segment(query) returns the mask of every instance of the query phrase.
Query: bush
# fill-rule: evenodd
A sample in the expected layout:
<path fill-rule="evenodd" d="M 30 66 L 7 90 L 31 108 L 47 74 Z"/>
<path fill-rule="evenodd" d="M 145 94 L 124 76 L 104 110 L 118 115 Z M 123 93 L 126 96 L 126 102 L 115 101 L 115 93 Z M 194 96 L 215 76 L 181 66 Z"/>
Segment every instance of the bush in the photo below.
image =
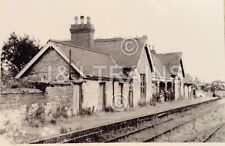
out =
<path fill-rule="evenodd" d="M 114 109 L 110 106 L 109 106 L 105 108 L 105 112 L 114 112 Z"/>
<path fill-rule="evenodd" d="M 150 105 L 152 106 L 156 106 L 156 101 L 152 99 L 150 101 Z"/>
<path fill-rule="evenodd" d="M 170 91 L 167 91 L 163 94 L 162 92 L 163 97 L 162 95 L 163 99 L 162 98 L 159 100 L 164 100 L 165 102 L 174 100 L 175 98 L 175 96 L 173 92 L 169 90 Z"/>
<path fill-rule="evenodd" d="M 82 109 L 80 113 L 82 115 L 92 115 L 94 112 L 95 107 L 93 106 L 94 107 L 84 108 Z"/>
<path fill-rule="evenodd" d="M 160 94 L 158 93 L 154 93 L 152 96 L 152 101 L 155 102 L 159 102 L 160 100 Z"/>
<path fill-rule="evenodd" d="M 36 88 L 44 92 L 46 91 L 46 88 L 50 85 L 46 83 L 41 83 L 37 82 L 35 83 L 34 84 L 35 88 Z"/>
<path fill-rule="evenodd" d="M 38 105 L 36 102 L 36 104 L 32 104 L 30 108 L 27 111 L 26 118 L 30 126 L 35 127 L 43 126 L 44 123 L 47 123 L 56 124 L 58 119 L 61 118 L 68 118 L 72 116 L 72 110 L 68 107 L 64 106 L 66 105 L 61 105 L 60 103 L 56 103 L 52 102 L 54 103 L 47 103 L 46 105 L 42 104 Z"/>
<path fill-rule="evenodd" d="M 47 121 L 50 121 L 50 123 L 55 124 L 57 120 L 57 119 L 62 118 L 68 118 L 72 116 L 72 109 L 68 107 L 64 104 L 63 104 L 56 102 L 50 102 L 52 103 L 47 103 L 46 108 L 46 109 L 45 113 L 47 117 Z"/>
<path fill-rule="evenodd" d="M 43 104 L 38 105 L 36 102 L 34 105 L 33 103 L 27 111 L 26 118 L 30 126 L 34 127 L 38 127 L 43 126 L 43 125 L 45 121 L 45 108 Z"/>

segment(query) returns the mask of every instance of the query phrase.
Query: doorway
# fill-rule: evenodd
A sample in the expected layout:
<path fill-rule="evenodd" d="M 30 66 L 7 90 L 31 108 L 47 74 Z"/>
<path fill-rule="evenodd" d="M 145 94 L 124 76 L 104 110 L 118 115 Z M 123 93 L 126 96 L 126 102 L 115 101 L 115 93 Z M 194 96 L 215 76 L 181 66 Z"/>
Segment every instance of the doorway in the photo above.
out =
<path fill-rule="evenodd" d="M 83 98 L 82 93 L 82 84 L 77 84 L 73 85 L 73 112 L 75 113 L 72 113 L 76 115 L 80 114 L 80 113 L 82 109 Z"/>
<path fill-rule="evenodd" d="M 106 86 L 105 82 L 101 82 L 99 85 L 100 88 L 99 93 L 99 100 L 98 101 L 100 102 L 98 103 L 101 110 L 105 111 L 106 107 Z"/>
<path fill-rule="evenodd" d="M 133 86 L 131 82 L 129 84 L 129 107 L 133 107 Z"/>

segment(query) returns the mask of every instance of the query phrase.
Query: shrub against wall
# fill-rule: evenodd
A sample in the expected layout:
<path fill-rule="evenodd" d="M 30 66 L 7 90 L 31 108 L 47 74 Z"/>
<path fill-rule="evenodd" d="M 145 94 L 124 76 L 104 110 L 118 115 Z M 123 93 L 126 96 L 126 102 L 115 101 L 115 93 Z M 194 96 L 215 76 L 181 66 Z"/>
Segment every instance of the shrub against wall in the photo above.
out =
<path fill-rule="evenodd" d="M 30 126 L 31 127 L 42 127 L 48 124 L 56 124 L 58 120 L 60 120 L 63 118 L 68 118 L 72 116 L 72 109 L 60 103 L 55 103 L 57 102 L 54 103 L 45 103 L 47 104 L 41 103 L 36 103 L 29 106 L 23 105 L 16 109 L 5 110 L 0 112 L 0 136 L 2 136 L 6 138 L 10 143 L 23 143 L 26 138 L 27 134 L 25 130 L 24 131 L 24 127 Z"/>
<path fill-rule="evenodd" d="M 44 126 L 42 125 L 50 123 L 52 124 L 56 124 L 58 119 L 63 118 L 67 118 L 72 117 L 72 109 L 64 104 L 59 102 L 49 102 L 51 103 L 43 104 L 32 104 L 28 109 L 26 113 L 26 119 L 30 126 L 35 127 Z"/>

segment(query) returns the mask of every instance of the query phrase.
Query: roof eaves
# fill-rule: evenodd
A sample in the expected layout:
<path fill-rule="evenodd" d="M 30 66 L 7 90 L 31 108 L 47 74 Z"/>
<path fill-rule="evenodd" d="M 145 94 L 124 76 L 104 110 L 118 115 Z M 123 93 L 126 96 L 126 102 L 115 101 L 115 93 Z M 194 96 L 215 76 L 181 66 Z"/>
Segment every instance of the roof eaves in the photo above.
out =
<path fill-rule="evenodd" d="M 51 43 L 47 43 L 33 58 L 26 64 L 24 68 L 20 71 L 19 72 L 15 77 L 17 79 L 21 77 L 27 70 L 27 69 L 31 68 L 29 67 L 31 66 L 37 61 L 40 56 L 42 56 L 45 51 L 49 49 L 48 48 L 52 46 L 52 44 Z"/>
<path fill-rule="evenodd" d="M 66 61 L 68 64 L 69 62 L 69 58 L 65 55 L 64 54 L 59 48 L 52 43 L 53 42 L 49 40 L 45 47 L 40 50 L 28 63 L 28 64 L 14 77 L 18 79 L 19 78 L 35 63 L 47 50 L 51 47 L 57 51 Z M 78 67 L 73 63 L 71 63 L 71 66 L 77 71 L 78 71 L 79 74 L 81 74 L 81 76 L 85 77 L 84 73 L 80 71 Z"/>
<path fill-rule="evenodd" d="M 53 48 L 65 59 L 67 63 L 70 63 L 69 58 L 63 53 L 64 52 L 60 50 L 62 49 L 60 49 L 56 46 L 53 44 Z M 71 61 L 71 66 L 83 77 L 85 77 L 84 73 L 72 62 Z"/>
<path fill-rule="evenodd" d="M 75 48 L 84 50 L 92 52 L 101 54 L 106 55 L 110 55 L 105 53 L 104 53 L 93 50 L 83 47 L 74 45 L 72 44 L 67 44 L 67 43 L 54 40 L 48 40 L 55 43 L 57 43 L 68 46 L 73 47 Z"/>

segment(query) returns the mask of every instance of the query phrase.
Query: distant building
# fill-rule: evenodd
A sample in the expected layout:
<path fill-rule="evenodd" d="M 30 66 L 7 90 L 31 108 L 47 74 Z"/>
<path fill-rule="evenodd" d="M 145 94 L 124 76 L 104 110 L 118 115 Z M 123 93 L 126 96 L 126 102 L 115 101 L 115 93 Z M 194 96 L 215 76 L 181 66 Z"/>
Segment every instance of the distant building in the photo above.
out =
<path fill-rule="evenodd" d="M 193 97 L 194 97 L 193 92 L 194 85 L 194 81 L 191 75 L 187 73 L 186 72 L 184 79 L 183 78 L 184 86 L 184 91 L 183 89 L 184 93 L 184 97 L 188 98 L 189 99 Z"/>
<path fill-rule="evenodd" d="M 174 100 L 180 98 L 182 98 L 184 95 L 184 84 L 183 80 L 185 76 L 183 65 L 182 57 L 182 53 L 181 52 L 169 53 L 162 54 L 158 53 L 157 54 L 155 50 L 151 50 L 151 52 L 153 60 L 153 64 L 155 71 L 153 75 L 153 84 L 154 86 L 153 91 L 154 93 L 167 92 L 171 92 L 173 97 L 169 97 L 172 98 L 168 100 Z"/>

